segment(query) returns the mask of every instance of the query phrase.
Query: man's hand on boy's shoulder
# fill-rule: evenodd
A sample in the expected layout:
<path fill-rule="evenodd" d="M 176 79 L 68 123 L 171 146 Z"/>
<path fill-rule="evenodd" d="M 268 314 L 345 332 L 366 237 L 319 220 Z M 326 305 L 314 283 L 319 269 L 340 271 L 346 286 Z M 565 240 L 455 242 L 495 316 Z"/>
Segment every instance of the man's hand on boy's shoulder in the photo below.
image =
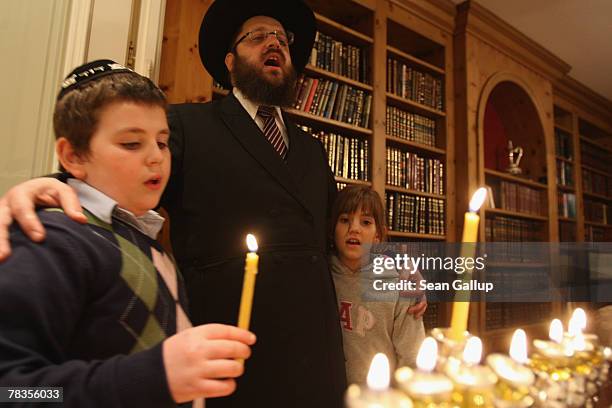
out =
<path fill-rule="evenodd" d="M 424 314 L 426 312 L 427 306 L 427 301 L 425 296 L 423 294 L 420 301 L 414 305 L 413 305 L 408 308 L 408 313 L 413 315 L 415 319 L 421 318 Z"/>
<path fill-rule="evenodd" d="M 234 378 L 241 376 L 244 370 L 244 363 L 235 359 L 247 359 L 251 353 L 250 347 L 256 340 L 254 333 L 232 326 L 217 324 L 206 324 L 181 331 L 163 342 L 163 360 L 170 392 L 175 402 L 180 403 L 194 400 L 202 397 L 206 398 L 226 396 L 234 392 L 236 385 Z"/>
<path fill-rule="evenodd" d="M 415 290 L 410 290 L 402 291 L 399 295 L 405 298 L 416 298 L 420 300 L 416 303 L 408 308 L 408 313 L 413 315 L 415 319 L 421 318 L 426 311 L 428 305 L 424 291 L 420 289 L 420 285 L 419 282 L 424 279 L 418 270 L 413 273 L 407 272 L 402 272 L 400 275 L 400 280 L 402 280 L 414 282 Z"/>
<path fill-rule="evenodd" d="M 38 242 L 44 240 L 45 230 L 35 212 L 36 206 L 61 207 L 68 216 L 78 222 L 85 223 L 87 220 L 83 213 L 75 192 L 70 186 L 56 179 L 47 177 L 42 177 L 29 180 L 12 187 L 0 200 L 0 261 L 6 259 L 11 253 L 9 238 L 9 228 L 13 221 L 17 222 L 26 235 L 33 241 Z"/>

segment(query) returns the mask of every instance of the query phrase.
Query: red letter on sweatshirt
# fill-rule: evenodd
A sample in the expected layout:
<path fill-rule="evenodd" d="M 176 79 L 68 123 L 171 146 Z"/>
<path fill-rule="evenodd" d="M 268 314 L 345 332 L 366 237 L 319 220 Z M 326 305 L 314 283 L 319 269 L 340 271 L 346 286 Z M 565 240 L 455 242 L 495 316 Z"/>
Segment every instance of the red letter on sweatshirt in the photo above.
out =
<path fill-rule="evenodd" d="M 340 304 L 341 304 L 340 309 L 340 318 L 343 328 L 351 331 L 353 330 L 352 326 L 351 315 L 352 302 L 341 301 Z"/>

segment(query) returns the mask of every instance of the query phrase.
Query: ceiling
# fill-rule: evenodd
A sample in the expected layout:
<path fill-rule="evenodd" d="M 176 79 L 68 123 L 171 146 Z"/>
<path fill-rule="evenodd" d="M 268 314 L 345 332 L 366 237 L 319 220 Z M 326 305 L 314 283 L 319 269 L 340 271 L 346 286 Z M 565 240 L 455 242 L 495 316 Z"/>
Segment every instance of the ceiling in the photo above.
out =
<path fill-rule="evenodd" d="M 477 0 L 477 2 L 556 55 L 569 64 L 572 68 L 569 75 L 583 84 L 612 101 L 612 0 Z M 464 0 L 452 0 L 458 5 Z"/>

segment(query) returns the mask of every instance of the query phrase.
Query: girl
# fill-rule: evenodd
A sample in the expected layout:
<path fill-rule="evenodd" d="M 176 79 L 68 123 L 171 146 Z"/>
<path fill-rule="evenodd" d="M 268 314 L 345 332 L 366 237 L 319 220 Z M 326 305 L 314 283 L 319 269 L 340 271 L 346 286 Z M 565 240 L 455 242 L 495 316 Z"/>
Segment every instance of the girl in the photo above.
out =
<path fill-rule="evenodd" d="M 375 281 L 391 282 L 400 280 L 397 270 L 386 270 L 381 274 L 373 274 L 370 247 L 385 240 L 386 236 L 386 227 L 383 204 L 378 194 L 369 187 L 361 186 L 352 186 L 344 189 L 338 194 L 332 214 L 333 238 L 334 246 L 330 262 L 338 300 L 346 363 L 347 379 L 349 383 L 365 383 L 371 360 L 377 352 L 384 352 L 389 359 L 392 369 L 403 366 L 414 366 L 418 348 L 424 338 L 424 328 L 422 320 L 409 315 L 408 308 L 417 302 L 415 297 L 400 297 L 399 291 L 377 291 L 373 289 Z"/>

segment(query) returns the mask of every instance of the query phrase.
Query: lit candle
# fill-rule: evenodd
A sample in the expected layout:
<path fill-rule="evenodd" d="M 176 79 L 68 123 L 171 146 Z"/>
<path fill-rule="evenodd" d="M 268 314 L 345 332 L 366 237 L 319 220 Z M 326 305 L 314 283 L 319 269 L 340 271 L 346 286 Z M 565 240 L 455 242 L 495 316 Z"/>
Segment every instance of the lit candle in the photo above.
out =
<path fill-rule="evenodd" d="M 256 276 L 258 272 L 258 262 L 259 258 L 256 252 L 258 248 L 257 242 L 255 236 L 251 234 L 248 234 L 246 240 L 249 251 L 246 256 L 245 269 L 239 313 L 238 322 L 238 327 L 248 330 L 249 328 L 252 306 Z"/>
<path fill-rule="evenodd" d="M 540 340 L 536 339 L 533 343 L 536 349 L 536 357 L 544 357 L 558 363 L 565 361 L 569 357 L 573 355 L 573 348 L 570 342 L 564 341 L 563 326 L 559 319 L 552 319 L 549 330 L 549 338 L 551 341 Z"/>
<path fill-rule="evenodd" d="M 453 401 L 462 407 L 491 407 L 493 404 L 493 387 L 497 381 L 497 377 L 490 368 L 479 364 L 482 357 L 482 341 L 477 337 L 470 337 L 466 344 L 463 355 L 463 362 L 456 359 L 451 359 L 446 367 L 447 373 L 455 385 L 455 390 L 453 394 Z"/>
<path fill-rule="evenodd" d="M 396 371 L 395 376 L 398 386 L 412 398 L 414 404 L 416 408 L 424 407 L 433 408 L 445 405 L 451 401 L 451 395 L 453 388 L 452 382 L 448 377 L 443 374 L 433 372 L 436 364 L 438 350 L 436 341 L 431 337 L 427 337 L 421 345 L 416 359 L 417 371 L 407 367 L 402 367 Z"/>
<path fill-rule="evenodd" d="M 539 390 L 537 394 L 538 404 L 545 406 L 553 406 L 566 403 L 568 395 L 569 382 L 572 373 L 569 367 L 570 358 L 574 353 L 570 343 L 563 340 L 563 327 L 561 323 L 558 319 L 554 319 L 551 323 L 549 333 L 550 341 L 534 339 L 533 343 L 535 350 L 529 363 L 529 367 L 533 370 L 536 375 L 536 380 L 535 387 Z"/>
<path fill-rule="evenodd" d="M 526 407 L 533 404 L 533 399 L 529 394 L 529 387 L 534 383 L 535 377 L 532 371 L 524 365 L 529 362 L 527 355 L 527 340 L 525 331 L 521 329 L 517 329 L 513 335 L 509 351 L 510 357 L 498 353 L 489 355 L 486 360 L 488 364 L 498 377 L 499 380 L 495 388 L 495 396 L 499 403 L 497 405 L 508 407 Z"/>
<path fill-rule="evenodd" d="M 549 339 L 559 344 L 562 342 L 563 336 L 563 327 L 562 322 L 558 319 L 553 319 L 551 322 L 549 329 Z"/>
<path fill-rule="evenodd" d="M 597 383 L 607 380 L 608 374 L 607 365 L 603 348 L 599 346 L 599 342 L 598 337 L 594 334 L 584 334 L 583 331 L 586 327 L 586 314 L 583 309 L 579 308 L 574 310 L 568 326 L 568 331 L 565 340 L 569 342 L 574 351 L 574 355 L 570 363 L 572 370 L 572 374 L 575 385 L 572 389 L 580 398 L 586 398 L 594 396 L 597 391 Z"/>
<path fill-rule="evenodd" d="M 581 308 L 576 308 L 573 312 L 568 325 L 568 331 L 572 336 L 579 331 L 583 332 L 586 328 L 586 315 L 585 311 Z"/>
<path fill-rule="evenodd" d="M 350 385 L 347 390 L 345 400 L 348 408 L 382 408 L 386 407 L 409 408 L 413 406 L 411 400 L 401 392 L 389 388 L 390 378 L 390 368 L 388 358 L 382 353 L 378 353 L 373 357 L 367 377 L 367 388 L 363 389 L 357 384 Z"/>
<path fill-rule="evenodd" d="M 461 256 L 465 258 L 473 258 L 475 253 L 475 242 L 477 242 L 478 233 L 479 217 L 477 213 L 485 200 L 487 192 L 485 188 L 479 188 L 471 198 L 469 206 L 469 211 L 465 213 L 463 230 L 462 243 L 468 243 L 462 246 Z M 469 293 L 467 294 L 468 299 L 464 299 L 465 294 L 462 296 L 458 293 L 453 304 L 451 323 L 451 337 L 455 339 L 460 339 L 467 328 L 468 317 L 469 313 Z M 463 273 L 465 278 L 472 274 L 470 270 Z"/>

